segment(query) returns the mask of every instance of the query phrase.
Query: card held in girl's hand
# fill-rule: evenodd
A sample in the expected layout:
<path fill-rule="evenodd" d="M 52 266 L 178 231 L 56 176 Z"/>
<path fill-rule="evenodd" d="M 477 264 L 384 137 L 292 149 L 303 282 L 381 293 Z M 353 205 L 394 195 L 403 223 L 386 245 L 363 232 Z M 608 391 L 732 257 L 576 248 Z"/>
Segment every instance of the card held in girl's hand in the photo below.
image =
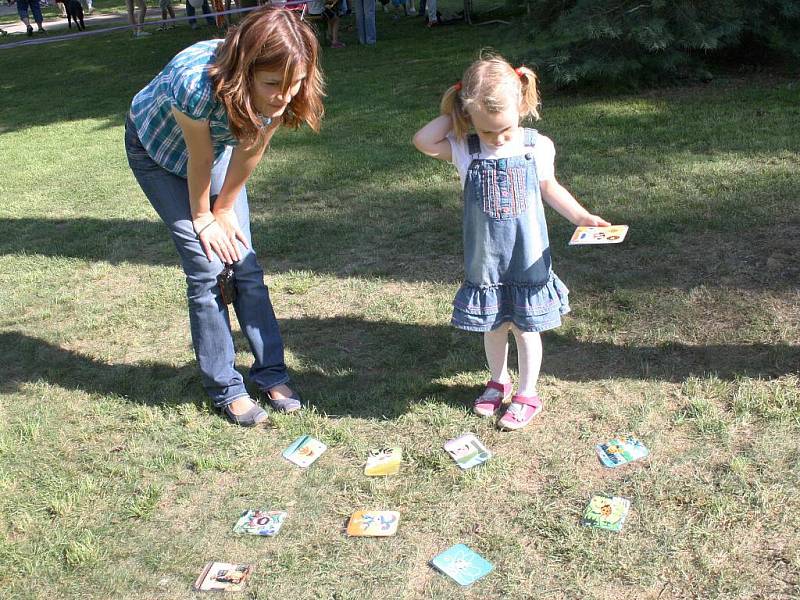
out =
<path fill-rule="evenodd" d="M 484 463 L 493 455 L 472 433 L 468 433 L 456 438 L 449 440 L 444 444 L 444 448 L 461 468 L 465 470 Z"/>
<path fill-rule="evenodd" d="M 457 544 L 433 558 L 431 562 L 433 567 L 450 577 L 462 586 L 468 586 L 489 573 L 493 568 L 492 564 L 464 544 Z"/>
<path fill-rule="evenodd" d="M 218 562 L 208 562 L 194 584 L 193 588 L 197 591 L 215 591 L 238 592 L 244 589 L 246 581 L 252 573 L 253 565 L 247 564 L 237 564 Z"/>
<path fill-rule="evenodd" d="M 603 465 L 609 468 L 614 468 L 645 457 L 649 454 L 649 451 L 640 440 L 631 435 L 626 436 L 614 439 L 602 444 L 598 444 L 595 449 L 599 458 Z"/>
<path fill-rule="evenodd" d="M 301 467 L 307 467 L 313 463 L 327 448 L 325 444 L 309 435 L 303 435 L 296 440 L 282 453 L 283 457 Z"/>
<path fill-rule="evenodd" d="M 370 450 L 364 470 L 364 474 L 368 476 L 383 476 L 397 474 L 399 471 L 402 459 L 402 449 L 398 447 L 385 447 L 383 448 Z"/>
<path fill-rule="evenodd" d="M 623 241 L 628 231 L 628 225 L 613 225 L 604 227 L 589 227 L 581 226 L 577 227 L 570 240 L 568 245 L 610 244 L 619 243 Z"/>
<path fill-rule="evenodd" d="M 346 532 L 348 536 L 381 537 L 392 536 L 396 534 L 398 528 L 400 517 L 400 513 L 396 511 L 356 511 L 351 517 L 348 523 Z"/>
<path fill-rule="evenodd" d="M 233 529 L 235 533 L 265 536 L 273 536 L 277 534 L 281 527 L 288 513 L 281 511 L 245 510 L 235 525 Z"/>
<path fill-rule="evenodd" d="M 620 497 L 615 497 L 593 496 L 584 513 L 581 523 L 582 525 L 592 527 L 618 532 L 621 530 L 630 508 L 630 500 Z"/>

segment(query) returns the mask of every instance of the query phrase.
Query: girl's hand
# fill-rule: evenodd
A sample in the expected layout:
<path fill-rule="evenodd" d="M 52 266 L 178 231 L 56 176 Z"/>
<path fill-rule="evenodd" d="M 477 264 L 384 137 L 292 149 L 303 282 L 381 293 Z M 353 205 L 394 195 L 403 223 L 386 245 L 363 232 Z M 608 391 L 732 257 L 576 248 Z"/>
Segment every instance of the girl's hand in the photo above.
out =
<path fill-rule="evenodd" d="M 239 259 L 239 254 L 235 244 L 235 237 L 234 235 L 233 242 L 222 226 L 219 219 L 213 214 L 209 213 L 205 213 L 197 216 L 193 220 L 193 226 L 202 247 L 209 261 L 213 261 L 213 253 L 217 254 L 222 262 L 230 264 Z"/>
<path fill-rule="evenodd" d="M 575 224 L 578 226 L 586 226 L 597 227 L 610 226 L 611 224 L 600 217 L 592 214 L 588 214 L 582 218 Z"/>

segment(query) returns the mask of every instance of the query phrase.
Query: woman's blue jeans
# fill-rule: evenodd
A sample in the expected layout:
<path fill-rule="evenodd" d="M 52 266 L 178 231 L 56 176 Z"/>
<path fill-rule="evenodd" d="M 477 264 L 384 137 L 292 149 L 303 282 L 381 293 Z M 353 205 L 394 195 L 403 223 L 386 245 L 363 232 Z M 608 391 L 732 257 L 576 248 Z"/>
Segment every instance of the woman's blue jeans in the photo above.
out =
<path fill-rule="evenodd" d="M 191 334 L 196 357 L 202 376 L 202 383 L 216 407 L 220 408 L 240 397 L 248 395 L 241 374 L 234 368 L 235 352 L 227 306 L 222 302 L 216 278 L 224 266 L 216 254 L 210 262 L 196 237 L 192 224 L 187 180 L 165 170 L 152 160 L 142 145 L 132 124 L 129 120 L 126 124 L 125 143 L 129 164 L 142 190 L 168 228 L 179 254 L 186 279 Z M 248 376 L 260 389 L 269 389 L 289 381 L 284 360 L 284 348 L 261 268 L 252 249 L 247 195 L 244 187 L 235 203 L 234 210 L 251 249 L 239 245 L 244 257 L 233 265 L 237 289 L 237 298 L 233 306 L 242 329 L 255 359 Z M 224 177 L 230 155 L 228 152 L 215 166 L 212 178 Z"/>

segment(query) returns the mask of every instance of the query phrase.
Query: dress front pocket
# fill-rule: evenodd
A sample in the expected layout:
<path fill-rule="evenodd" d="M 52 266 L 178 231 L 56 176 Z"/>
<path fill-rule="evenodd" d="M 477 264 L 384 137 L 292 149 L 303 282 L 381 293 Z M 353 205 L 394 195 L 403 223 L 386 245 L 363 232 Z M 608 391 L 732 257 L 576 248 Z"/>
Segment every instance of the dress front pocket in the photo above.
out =
<path fill-rule="evenodd" d="M 482 199 L 482 210 L 488 217 L 499 220 L 513 219 L 524 213 L 528 209 L 527 194 L 527 170 L 525 166 L 516 166 L 508 167 L 505 159 L 497 160 L 496 166 L 490 164 L 482 166 L 479 173 L 479 189 L 475 190 Z"/>

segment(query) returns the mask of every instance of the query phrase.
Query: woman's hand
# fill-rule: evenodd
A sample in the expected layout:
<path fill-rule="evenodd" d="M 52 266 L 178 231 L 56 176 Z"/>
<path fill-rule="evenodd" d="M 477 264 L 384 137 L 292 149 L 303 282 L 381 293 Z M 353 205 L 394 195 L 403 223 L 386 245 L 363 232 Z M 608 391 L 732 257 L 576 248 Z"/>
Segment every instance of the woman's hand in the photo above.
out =
<path fill-rule="evenodd" d="M 212 252 L 217 254 L 223 263 L 232 264 L 241 259 L 242 255 L 236 243 L 237 238 L 247 248 L 247 241 L 239 225 L 235 213 L 231 210 L 220 210 L 213 213 L 206 213 L 199 215 L 193 219 L 193 226 L 203 249 L 209 261 L 213 260 Z"/>
<path fill-rule="evenodd" d="M 610 226 L 611 224 L 600 217 L 592 214 L 588 214 L 582 218 L 575 224 L 578 226 L 602 227 L 606 226 Z"/>

